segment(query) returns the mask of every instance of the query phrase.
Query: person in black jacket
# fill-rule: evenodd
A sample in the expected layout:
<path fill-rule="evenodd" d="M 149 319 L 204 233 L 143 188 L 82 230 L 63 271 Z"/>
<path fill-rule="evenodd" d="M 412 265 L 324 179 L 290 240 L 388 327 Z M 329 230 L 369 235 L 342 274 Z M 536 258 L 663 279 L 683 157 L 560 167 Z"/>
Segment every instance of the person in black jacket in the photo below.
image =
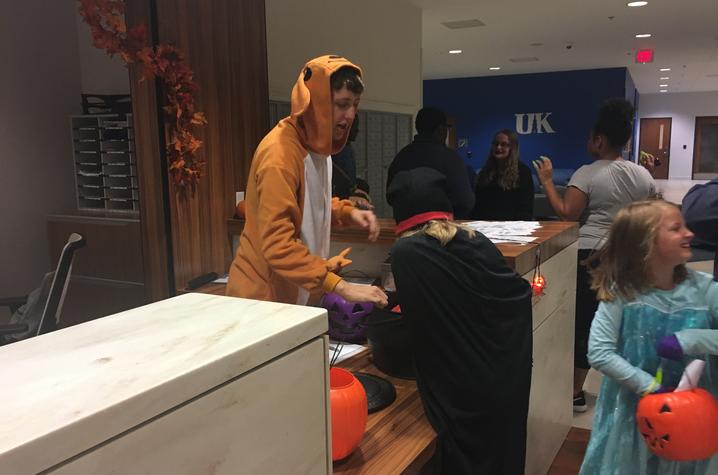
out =
<path fill-rule="evenodd" d="M 446 178 L 449 197 L 452 204 L 453 213 L 456 218 L 464 218 L 468 216 L 474 205 L 474 194 L 471 188 L 465 164 L 457 152 L 449 148 L 445 144 L 447 136 L 448 126 L 446 116 L 443 111 L 432 107 L 427 107 L 420 110 L 417 114 L 415 122 L 417 133 L 412 143 L 403 148 L 395 157 L 389 168 L 387 178 L 387 191 L 394 176 L 400 171 L 423 167 L 431 168 L 443 174 Z"/>
<path fill-rule="evenodd" d="M 400 306 L 411 335 L 416 367 L 418 388 L 427 417 L 438 435 L 438 447 L 430 468 L 431 473 L 458 475 L 523 475 L 525 466 L 526 428 L 531 380 L 532 324 L 531 290 L 529 284 L 509 266 L 495 245 L 483 235 L 451 221 L 451 205 L 444 175 L 430 168 L 418 168 L 397 173 L 388 189 L 388 199 L 393 208 L 398 238 L 391 250 L 391 264 Z"/>
<path fill-rule="evenodd" d="M 495 133 L 487 159 L 478 176 L 475 192 L 476 200 L 475 206 L 471 214 L 472 219 L 497 221 L 522 220 L 533 220 L 534 187 L 530 168 L 519 161 L 519 144 L 517 135 L 513 130 L 506 129 Z"/>

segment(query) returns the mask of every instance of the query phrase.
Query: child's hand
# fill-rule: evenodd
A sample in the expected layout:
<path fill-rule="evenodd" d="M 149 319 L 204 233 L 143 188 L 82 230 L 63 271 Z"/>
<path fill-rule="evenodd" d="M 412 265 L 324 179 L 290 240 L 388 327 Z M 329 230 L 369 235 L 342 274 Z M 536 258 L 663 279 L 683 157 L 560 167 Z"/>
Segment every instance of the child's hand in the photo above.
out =
<path fill-rule="evenodd" d="M 684 355 L 681 345 L 675 334 L 670 334 L 659 340 L 656 345 L 656 349 L 658 356 L 677 361 L 682 359 Z"/>
<path fill-rule="evenodd" d="M 662 368 L 660 365 L 656 374 L 650 386 L 641 396 L 645 396 L 651 394 L 658 394 L 672 392 L 674 388 L 667 387 L 662 385 L 663 373 Z"/>

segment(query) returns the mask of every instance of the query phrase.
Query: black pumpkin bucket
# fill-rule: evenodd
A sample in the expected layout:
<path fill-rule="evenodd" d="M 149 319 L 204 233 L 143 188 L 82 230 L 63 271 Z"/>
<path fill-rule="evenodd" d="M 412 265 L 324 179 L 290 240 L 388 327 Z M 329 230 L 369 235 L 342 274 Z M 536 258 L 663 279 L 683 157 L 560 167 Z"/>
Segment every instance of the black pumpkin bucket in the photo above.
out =
<path fill-rule="evenodd" d="M 373 311 L 367 316 L 364 325 L 366 326 L 368 343 L 372 353 L 373 362 L 378 369 L 391 376 L 404 379 L 416 379 L 416 373 L 410 331 L 401 313 L 375 307 Z M 392 299 L 390 296 L 390 304 L 385 308 L 390 309 L 395 308 L 396 302 L 392 303 Z"/>

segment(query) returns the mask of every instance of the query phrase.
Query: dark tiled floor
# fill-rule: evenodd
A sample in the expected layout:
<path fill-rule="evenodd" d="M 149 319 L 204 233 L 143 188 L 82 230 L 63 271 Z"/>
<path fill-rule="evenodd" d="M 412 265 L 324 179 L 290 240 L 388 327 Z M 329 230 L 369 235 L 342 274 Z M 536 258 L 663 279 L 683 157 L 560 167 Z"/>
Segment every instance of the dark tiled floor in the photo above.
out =
<path fill-rule="evenodd" d="M 590 430 L 573 427 L 568 434 L 566 439 L 548 472 L 548 475 L 574 475 L 578 474 L 586 449 L 590 435 Z"/>

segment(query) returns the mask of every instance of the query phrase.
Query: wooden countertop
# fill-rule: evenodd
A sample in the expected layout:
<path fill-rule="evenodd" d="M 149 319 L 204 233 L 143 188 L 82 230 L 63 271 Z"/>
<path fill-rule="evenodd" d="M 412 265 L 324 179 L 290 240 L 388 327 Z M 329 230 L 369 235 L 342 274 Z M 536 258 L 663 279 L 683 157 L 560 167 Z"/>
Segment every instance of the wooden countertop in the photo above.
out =
<path fill-rule="evenodd" d="M 532 270 L 535 263 L 535 252 L 538 247 L 541 253 L 541 258 L 544 262 L 578 239 L 578 223 L 565 221 L 540 221 L 541 227 L 533 235 L 538 237 L 537 241 L 528 245 L 503 243 L 496 245 L 506 259 L 507 263 L 513 267 L 518 273 L 522 275 Z M 363 242 L 371 245 L 367 240 L 365 231 L 355 228 L 332 229 L 332 240 L 342 242 Z M 381 232 L 375 244 L 392 244 L 396 238 L 394 233 L 395 223 L 393 219 L 385 218 L 379 218 Z M 244 219 L 231 218 L 227 222 L 228 234 L 233 235 L 239 235 L 244 225 Z"/>
<path fill-rule="evenodd" d="M 358 371 L 377 375 L 386 378 L 395 386 L 397 398 L 391 405 L 368 416 L 366 431 L 358 448 L 343 460 L 334 463 L 334 474 L 385 474 L 416 473 L 433 455 L 436 442 L 436 434 L 426 418 L 415 381 L 390 377 L 380 371 L 372 364 L 370 351 L 368 349 L 336 365 L 351 371 Z"/>

